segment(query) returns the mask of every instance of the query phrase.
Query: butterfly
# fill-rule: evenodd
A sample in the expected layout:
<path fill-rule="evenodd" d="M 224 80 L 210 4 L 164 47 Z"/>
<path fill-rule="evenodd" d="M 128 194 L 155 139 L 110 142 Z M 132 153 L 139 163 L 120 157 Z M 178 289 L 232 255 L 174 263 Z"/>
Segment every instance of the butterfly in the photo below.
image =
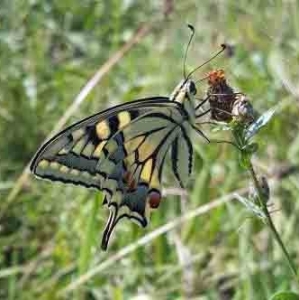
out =
<path fill-rule="evenodd" d="M 185 188 L 192 171 L 193 149 L 189 134 L 194 129 L 204 140 L 209 141 L 196 123 L 203 113 L 199 113 L 199 109 L 205 101 L 195 104 L 196 86 L 194 81 L 190 77 L 196 68 L 180 82 L 169 97 L 153 97 L 137 100 L 116 106 L 90 116 L 70 126 L 57 134 L 44 144 L 33 157 L 30 169 L 37 177 L 97 189 L 104 193 L 104 205 L 108 206 L 110 213 L 102 237 L 101 248 L 106 251 L 112 231 L 121 219 L 126 218 L 133 220 L 143 227 L 148 224 L 150 211 L 157 208 L 161 201 L 161 187 L 162 175 L 167 155 L 170 153 L 172 171 L 181 187 Z"/>

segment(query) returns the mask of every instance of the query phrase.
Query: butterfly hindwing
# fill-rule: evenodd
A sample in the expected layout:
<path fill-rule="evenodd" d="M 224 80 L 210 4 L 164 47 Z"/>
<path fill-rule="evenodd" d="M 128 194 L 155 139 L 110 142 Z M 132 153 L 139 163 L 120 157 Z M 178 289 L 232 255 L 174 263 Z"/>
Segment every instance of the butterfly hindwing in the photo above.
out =
<path fill-rule="evenodd" d="M 106 194 L 106 202 L 110 210 L 110 215 L 104 233 L 102 244 L 102 248 L 106 249 L 109 238 L 112 231 L 118 221 L 125 217 L 129 218 L 144 227 L 147 223 L 150 209 L 157 208 L 161 199 L 161 176 L 163 167 L 164 159 L 175 137 L 178 133 L 180 126 L 173 119 L 167 120 L 169 111 L 165 111 L 163 115 L 151 112 L 143 115 L 133 121 L 127 126 L 117 133 L 107 143 L 105 147 L 115 150 L 109 152 L 108 156 L 99 163 L 99 169 L 109 174 L 103 182 L 102 187 Z M 120 146 L 116 147 L 113 140 L 122 138 L 116 138 L 120 135 L 123 136 L 125 142 Z M 143 125 L 148 123 L 148 127 Z"/>

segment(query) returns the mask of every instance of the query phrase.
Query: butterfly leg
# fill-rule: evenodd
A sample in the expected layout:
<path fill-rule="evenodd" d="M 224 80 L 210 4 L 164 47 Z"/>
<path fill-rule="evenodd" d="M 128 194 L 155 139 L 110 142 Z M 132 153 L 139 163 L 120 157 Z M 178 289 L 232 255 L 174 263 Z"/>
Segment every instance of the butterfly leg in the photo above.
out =
<path fill-rule="evenodd" d="M 204 99 L 196 99 L 201 101 L 200 102 L 195 108 L 195 111 L 198 109 L 208 101 L 210 97 L 209 96 Z"/>
<path fill-rule="evenodd" d="M 198 115 L 196 115 L 196 118 L 199 118 L 209 113 L 210 113 L 211 109 L 209 109 L 203 112 Z"/>
<path fill-rule="evenodd" d="M 231 141 L 221 140 L 211 139 L 211 140 L 207 138 L 205 134 L 198 128 L 197 124 L 203 124 L 201 123 L 196 123 L 196 125 L 192 126 L 195 130 L 198 133 L 203 137 L 210 143 L 224 143 L 232 145 L 238 149 L 238 150 L 242 150 L 238 147 L 238 145 Z M 209 122 L 203 122 L 206 123 L 210 123 L 218 125 L 216 124 L 218 123 Z"/>
<path fill-rule="evenodd" d="M 223 140 L 212 139 L 211 138 L 210 143 L 218 144 L 222 143 L 229 144 L 233 146 L 239 150 L 240 151 L 242 150 L 238 145 L 231 141 Z"/>
<path fill-rule="evenodd" d="M 217 107 L 213 108 L 213 110 L 218 110 L 216 111 L 221 112 L 233 117 L 235 116 L 235 115 L 227 111 L 223 110 L 219 108 L 215 108 Z"/>
<path fill-rule="evenodd" d="M 210 141 L 208 137 L 195 125 L 192 125 L 192 128 L 201 136 L 205 139 L 206 139 L 207 142 L 210 143 Z"/>
<path fill-rule="evenodd" d="M 240 95 L 245 96 L 245 94 L 241 92 L 236 92 L 231 94 L 225 93 L 213 93 L 209 94 L 208 98 L 210 96 L 226 96 L 235 95 L 233 96 Z"/>
<path fill-rule="evenodd" d="M 207 121 L 203 122 L 199 122 L 195 124 L 198 125 L 207 125 L 205 124 L 214 125 L 219 125 L 217 122 Z"/>

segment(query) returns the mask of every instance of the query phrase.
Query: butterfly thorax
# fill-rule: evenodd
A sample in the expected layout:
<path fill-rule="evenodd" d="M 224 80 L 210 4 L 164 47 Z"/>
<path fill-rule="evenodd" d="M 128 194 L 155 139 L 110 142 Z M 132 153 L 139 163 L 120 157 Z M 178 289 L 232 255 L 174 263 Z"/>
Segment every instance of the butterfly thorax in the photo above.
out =
<path fill-rule="evenodd" d="M 195 85 L 193 81 L 189 79 L 185 79 L 180 82 L 176 87 L 170 96 L 170 101 L 174 101 L 180 103 L 183 107 L 188 116 L 189 121 L 193 124 L 195 123 L 195 113 L 194 96 L 196 95 L 197 91 Z"/>

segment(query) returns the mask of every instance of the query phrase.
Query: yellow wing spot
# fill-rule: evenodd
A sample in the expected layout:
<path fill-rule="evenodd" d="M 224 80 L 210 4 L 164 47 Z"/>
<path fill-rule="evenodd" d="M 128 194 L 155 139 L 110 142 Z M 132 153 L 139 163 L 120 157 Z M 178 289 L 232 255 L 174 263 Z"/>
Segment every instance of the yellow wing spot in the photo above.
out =
<path fill-rule="evenodd" d="M 82 171 L 84 172 L 81 172 L 81 175 L 86 178 L 92 177 L 91 176 L 91 174 L 86 171 Z"/>
<path fill-rule="evenodd" d="M 138 137 L 126 142 L 125 143 L 124 145 L 127 152 L 128 153 L 134 152 L 137 148 L 142 142 L 144 140 L 144 136 L 139 136 L 141 137 Z"/>
<path fill-rule="evenodd" d="M 72 151 L 78 155 L 80 155 L 82 150 L 85 145 L 85 141 L 86 140 L 83 139 L 79 140 L 73 148 Z"/>
<path fill-rule="evenodd" d="M 62 148 L 58 153 L 59 155 L 63 155 L 68 153 L 70 151 L 68 151 L 64 148 Z"/>
<path fill-rule="evenodd" d="M 84 148 L 82 152 L 82 154 L 88 157 L 90 157 L 93 152 L 95 148 L 94 144 L 91 142 L 89 142 Z"/>
<path fill-rule="evenodd" d="M 70 170 L 69 169 L 67 166 L 62 165 L 60 168 L 60 171 L 65 174 L 66 173 Z"/>
<path fill-rule="evenodd" d="M 100 157 L 102 150 L 107 142 L 106 140 L 102 141 L 101 141 L 96 148 L 93 153 L 93 157 L 98 158 Z"/>
<path fill-rule="evenodd" d="M 60 165 L 58 162 L 51 162 L 50 165 L 51 168 L 55 170 L 59 169 Z"/>
<path fill-rule="evenodd" d="M 152 167 L 153 163 L 152 164 L 152 159 L 151 159 L 147 161 L 143 167 L 142 171 L 140 176 L 141 180 L 146 181 L 144 182 L 149 183 L 151 178 L 152 171 Z"/>
<path fill-rule="evenodd" d="M 110 130 L 109 125 L 108 125 L 106 120 L 105 120 L 101 122 L 99 122 L 96 126 L 96 132 L 99 139 L 106 139 L 108 138 L 110 134 Z"/>
<path fill-rule="evenodd" d="M 95 181 L 99 182 L 104 178 L 98 174 L 94 175 L 92 177 Z"/>
<path fill-rule="evenodd" d="M 132 165 L 135 161 L 135 153 L 131 153 L 133 154 L 127 156 L 125 159 L 125 161 L 128 166 Z"/>
<path fill-rule="evenodd" d="M 160 182 L 158 176 L 158 172 L 156 168 L 155 168 L 153 172 L 152 178 L 151 179 L 150 186 L 157 189 L 160 189 Z"/>
<path fill-rule="evenodd" d="M 119 129 L 125 126 L 130 123 L 131 119 L 129 112 L 125 111 L 118 113 L 119 127 Z"/>
<path fill-rule="evenodd" d="M 75 177 L 79 176 L 80 173 L 79 170 L 75 169 L 73 169 L 70 171 L 70 175 L 75 176 Z"/>
<path fill-rule="evenodd" d="M 47 168 L 49 165 L 49 161 L 48 161 L 44 159 L 40 161 L 38 165 L 38 167 L 42 168 L 43 169 Z"/>
<path fill-rule="evenodd" d="M 72 135 L 72 136 L 75 141 L 81 138 L 85 133 L 85 132 L 82 128 L 80 129 L 79 129 L 73 132 Z"/>
<path fill-rule="evenodd" d="M 153 153 L 156 148 L 157 147 L 153 144 L 146 141 L 142 143 L 142 144 L 138 149 L 139 161 L 141 162 L 147 159 Z"/>

